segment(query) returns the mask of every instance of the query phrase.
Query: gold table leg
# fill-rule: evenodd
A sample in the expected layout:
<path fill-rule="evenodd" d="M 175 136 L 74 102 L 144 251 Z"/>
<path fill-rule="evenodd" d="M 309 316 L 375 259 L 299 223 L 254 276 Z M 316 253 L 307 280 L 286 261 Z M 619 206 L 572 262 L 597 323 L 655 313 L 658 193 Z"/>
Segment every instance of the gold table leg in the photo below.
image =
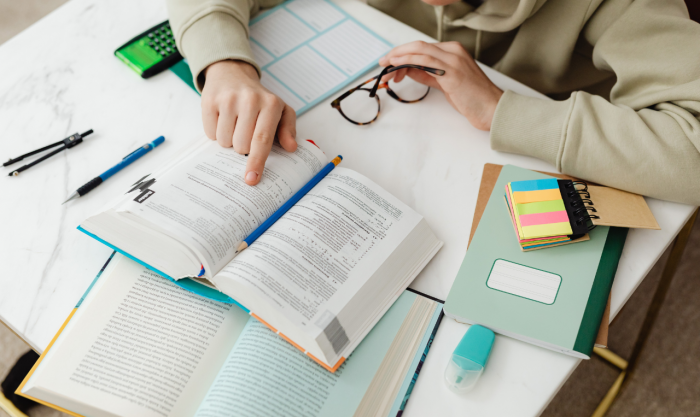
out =
<path fill-rule="evenodd" d="M 622 371 L 594 412 L 591 417 L 603 417 L 612 405 L 618 394 L 636 370 L 636 365 L 646 343 L 665 298 L 685 249 L 695 221 L 698 215 L 698 208 L 695 211 L 674 240 L 669 257 L 663 271 L 639 333 L 629 360 L 627 361 L 611 351 L 606 349 L 594 348 L 594 353 L 620 369 Z"/>

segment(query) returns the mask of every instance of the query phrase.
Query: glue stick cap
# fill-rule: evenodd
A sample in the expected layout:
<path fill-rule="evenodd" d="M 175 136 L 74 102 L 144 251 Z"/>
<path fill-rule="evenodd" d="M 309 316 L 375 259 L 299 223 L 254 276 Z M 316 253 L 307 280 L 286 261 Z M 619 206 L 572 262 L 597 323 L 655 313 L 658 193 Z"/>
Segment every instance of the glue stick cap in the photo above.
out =
<path fill-rule="evenodd" d="M 467 392 L 473 388 L 481 375 L 488 360 L 495 337 L 494 332 L 480 325 L 472 325 L 467 331 L 454 351 L 445 371 L 445 381 L 448 387 L 455 393 L 460 394 Z"/>

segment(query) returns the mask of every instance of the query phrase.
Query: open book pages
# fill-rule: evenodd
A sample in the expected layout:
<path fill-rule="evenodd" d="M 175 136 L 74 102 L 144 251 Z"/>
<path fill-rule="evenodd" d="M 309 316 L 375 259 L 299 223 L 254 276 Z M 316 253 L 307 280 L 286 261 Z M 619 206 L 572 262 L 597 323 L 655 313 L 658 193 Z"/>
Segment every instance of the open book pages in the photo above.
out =
<path fill-rule="evenodd" d="M 167 417 L 172 416 L 223 417 L 265 415 L 333 416 L 395 416 L 404 406 L 420 365 L 440 322 L 442 304 L 412 292 L 404 292 L 336 373 L 329 373 L 236 305 L 213 301 L 191 293 L 118 253 L 112 259 L 19 388 L 18 393 L 73 415 Z"/>
<path fill-rule="evenodd" d="M 274 146 L 259 185 L 250 187 L 242 180 L 247 158 L 204 138 L 191 144 L 162 169 L 143 179 L 118 201 L 80 225 L 84 231 L 169 278 L 194 277 L 224 293 L 309 355 L 334 371 L 442 246 L 421 216 L 370 180 L 354 171 L 337 167 L 244 251 L 236 253 L 239 243 L 278 209 L 328 163 L 328 158 L 313 144 L 304 140 L 293 154 Z"/>

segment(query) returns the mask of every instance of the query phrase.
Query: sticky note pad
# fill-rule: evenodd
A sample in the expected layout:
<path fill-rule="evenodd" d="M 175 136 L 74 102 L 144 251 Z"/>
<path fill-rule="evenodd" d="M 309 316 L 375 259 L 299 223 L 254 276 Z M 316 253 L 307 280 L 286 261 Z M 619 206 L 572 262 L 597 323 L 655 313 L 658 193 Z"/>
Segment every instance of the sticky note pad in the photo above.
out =
<path fill-rule="evenodd" d="M 506 185 L 506 199 L 511 211 L 512 219 L 518 235 L 521 246 L 529 246 L 547 244 L 551 244 L 555 242 L 569 240 L 568 236 L 573 233 L 563 199 L 556 178 L 512 182 Z"/>

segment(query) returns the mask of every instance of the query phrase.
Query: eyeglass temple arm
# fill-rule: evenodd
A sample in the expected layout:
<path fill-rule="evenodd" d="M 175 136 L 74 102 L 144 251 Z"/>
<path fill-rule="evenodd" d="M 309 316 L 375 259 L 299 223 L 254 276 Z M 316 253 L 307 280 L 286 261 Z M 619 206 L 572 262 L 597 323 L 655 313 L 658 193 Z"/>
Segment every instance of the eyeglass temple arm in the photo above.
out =
<path fill-rule="evenodd" d="M 445 75 L 445 70 L 410 64 L 400 65 L 401 66 L 395 67 L 390 65 L 384 68 L 380 74 L 376 77 L 377 81 L 374 85 L 370 93 L 370 97 L 375 97 L 377 91 L 382 78 L 387 74 L 404 68 L 412 68 L 421 70 L 440 76 Z"/>
<path fill-rule="evenodd" d="M 347 91 L 337 98 L 331 103 L 331 106 L 336 108 L 339 107 L 341 101 L 353 93 L 358 89 L 359 89 L 373 80 L 377 79 L 380 76 L 376 76 L 367 80 L 355 87 Z"/>

